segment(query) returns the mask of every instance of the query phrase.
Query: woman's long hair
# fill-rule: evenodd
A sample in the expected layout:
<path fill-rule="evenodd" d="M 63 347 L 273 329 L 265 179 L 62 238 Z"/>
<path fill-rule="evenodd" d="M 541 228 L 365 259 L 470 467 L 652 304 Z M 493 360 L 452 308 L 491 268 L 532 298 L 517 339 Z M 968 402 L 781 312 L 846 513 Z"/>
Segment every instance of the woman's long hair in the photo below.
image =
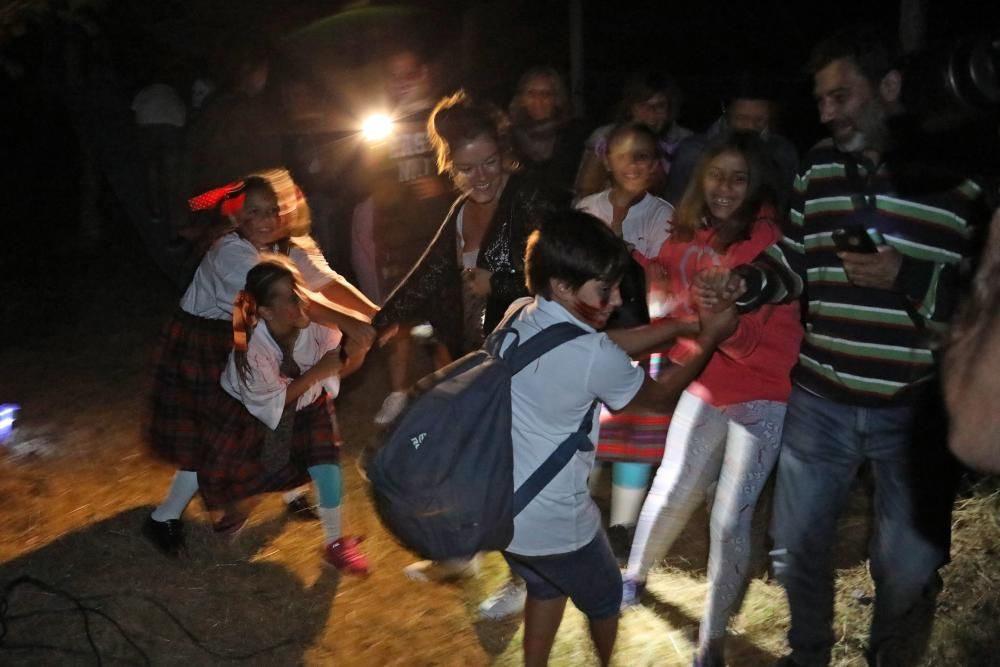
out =
<path fill-rule="evenodd" d="M 775 199 L 772 170 L 765 156 L 760 138 L 756 133 L 734 131 L 723 135 L 708 145 L 700 159 L 683 196 L 676 209 L 672 223 L 671 241 L 686 242 L 693 240 L 696 232 L 706 224 L 712 225 L 711 215 L 707 204 L 704 186 L 704 180 L 710 164 L 717 157 L 725 153 L 741 154 L 747 164 L 749 180 L 746 197 L 729 222 L 717 230 L 723 246 L 727 247 L 736 241 L 748 239 L 754 222 L 765 205 L 773 205 Z"/>

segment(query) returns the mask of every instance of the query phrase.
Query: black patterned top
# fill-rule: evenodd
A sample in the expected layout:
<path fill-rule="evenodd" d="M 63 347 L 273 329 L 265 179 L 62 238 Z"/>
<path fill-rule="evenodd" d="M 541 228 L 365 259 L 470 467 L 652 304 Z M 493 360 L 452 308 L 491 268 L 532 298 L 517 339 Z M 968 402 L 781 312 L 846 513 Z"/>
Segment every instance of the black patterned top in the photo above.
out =
<path fill-rule="evenodd" d="M 463 306 L 461 268 L 456 247 L 458 215 L 467 198 L 464 194 L 454 204 L 437 234 L 418 262 L 389 296 L 372 323 L 378 328 L 394 324 L 427 320 L 434 326 L 437 337 L 456 357 L 468 351 L 469 344 L 462 341 Z M 524 275 L 524 256 L 527 239 L 547 213 L 569 204 L 567 198 L 525 175 L 512 174 L 501 194 L 497 209 L 483 239 L 476 266 L 491 272 L 491 292 L 486 301 L 483 331 L 490 332 L 500 320 L 511 302 L 527 294 Z"/>

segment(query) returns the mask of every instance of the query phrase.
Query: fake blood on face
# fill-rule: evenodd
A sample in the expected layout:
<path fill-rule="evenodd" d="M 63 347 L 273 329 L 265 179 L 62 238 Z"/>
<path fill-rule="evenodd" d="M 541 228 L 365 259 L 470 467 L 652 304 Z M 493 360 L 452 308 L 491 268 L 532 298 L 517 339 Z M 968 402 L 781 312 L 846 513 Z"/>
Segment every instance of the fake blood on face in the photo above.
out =
<path fill-rule="evenodd" d="M 583 320 L 597 329 L 601 329 L 606 325 L 611 313 L 613 309 L 609 309 L 610 297 L 602 297 L 597 306 L 589 304 L 577 296 L 574 299 L 572 306 L 574 312 Z"/>

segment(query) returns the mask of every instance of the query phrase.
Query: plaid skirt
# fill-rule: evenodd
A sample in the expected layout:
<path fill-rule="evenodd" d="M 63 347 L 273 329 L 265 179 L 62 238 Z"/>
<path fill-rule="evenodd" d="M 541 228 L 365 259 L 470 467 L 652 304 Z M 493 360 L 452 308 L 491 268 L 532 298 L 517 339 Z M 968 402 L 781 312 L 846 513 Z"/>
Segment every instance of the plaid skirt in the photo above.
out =
<path fill-rule="evenodd" d="M 614 415 L 602 406 L 598 444 L 596 450 L 596 458 L 600 461 L 642 463 L 659 465 L 662 459 L 665 447 L 666 436 L 669 429 L 670 415 L 646 415 L 624 414 Z"/>
<path fill-rule="evenodd" d="M 613 414 L 602 405 L 598 443 L 596 449 L 596 457 L 599 461 L 641 463 L 659 465 L 663 456 L 666 438 L 671 419 L 670 415 Z M 659 374 L 661 359 L 655 354 L 648 373 L 655 379 Z"/>
<path fill-rule="evenodd" d="M 195 316 L 178 309 L 164 330 L 154 358 L 154 370 L 150 410 L 147 429 L 152 454 L 184 470 L 197 470 L 203 454 L 204 432 L 207 417 L 226 394 L 219 383 L 232 347 L 232 326 L 230 320 L 213 320 Z"/>
<path fill-rule="evenodd" d="M 308 466 L 339 463 L 340 439 L 333 402 L 324 391 L 316 401 L 296 413 L 290 441 L 290 455 L 287 463 L 277 470 L 268 471 L 261 459 L 267 427 L 249 413 L 243 404 L 227 394 L 210 421 L 204 457 L 198 471 L 199 487 L 206 507 L 211 510 L 262 493 L 292 489 L 309 481 Z"/>

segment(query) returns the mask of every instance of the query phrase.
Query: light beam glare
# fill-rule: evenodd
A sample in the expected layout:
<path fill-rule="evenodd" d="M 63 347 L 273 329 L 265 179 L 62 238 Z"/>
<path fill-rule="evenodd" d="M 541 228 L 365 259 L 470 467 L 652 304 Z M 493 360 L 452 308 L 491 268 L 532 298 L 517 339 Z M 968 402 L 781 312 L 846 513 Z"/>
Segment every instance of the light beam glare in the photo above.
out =
<path fill-rule="evenodd" d="M 362 126 L 362 133 L 365 139 L 371 142 L 375 142 L 382 141 L 389 137 L 392 132 L 393 126 L 392 120 L 386 114 L 373 114 L 364 119 Z"/>

